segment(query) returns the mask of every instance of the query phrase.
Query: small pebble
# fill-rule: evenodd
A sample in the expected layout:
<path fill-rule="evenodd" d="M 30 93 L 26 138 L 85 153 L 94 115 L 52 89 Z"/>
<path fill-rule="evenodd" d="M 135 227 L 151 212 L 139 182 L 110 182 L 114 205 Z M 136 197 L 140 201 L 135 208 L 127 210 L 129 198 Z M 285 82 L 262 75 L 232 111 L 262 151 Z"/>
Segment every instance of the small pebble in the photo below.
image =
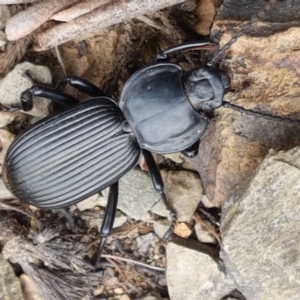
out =
<path fill-rule="evenodd" d="M 131 299 L 127 294 L 123 294 L 119 300 L 131 300 Z"/>
<path fill-rule="evenodd" d="M 123 294 L 124 292 L 125 291 L 121 288 L 116 288 L 115 290 L 114 288 L 114 293 L 117 294 Z"/>
<path fill-rule="evenodd" d="M 101 285 L 98 289 L 94 290 L 93 294 L 94 296 L 95 297 L 96 297 L 102 294 L 104 290 L 104 285 Z"/>

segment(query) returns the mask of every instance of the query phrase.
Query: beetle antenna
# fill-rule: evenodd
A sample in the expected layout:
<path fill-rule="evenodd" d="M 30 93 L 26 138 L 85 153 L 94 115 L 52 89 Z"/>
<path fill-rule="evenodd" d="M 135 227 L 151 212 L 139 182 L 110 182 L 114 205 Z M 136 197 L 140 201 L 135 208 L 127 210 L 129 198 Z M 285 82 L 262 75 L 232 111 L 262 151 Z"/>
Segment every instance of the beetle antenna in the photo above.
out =
<path fill-rule="evenodd" d="M 234 36 L 218 51 L 217 52 L 207 64 L 207 66 L 213 66 L 223 55 L 226 50 L 231 47 L 231 45 L 235 43 L 239 37 L 240 37 L 246 33 L 249 28 L 261 18 L 265 17 L 267 13 L 277 2 L 277 0 L 269 0 L 264 6 L 257 14 L 257 15 L 252 16 L 249 22 L 242 26 L 240 30 L 238 30 Z"/>

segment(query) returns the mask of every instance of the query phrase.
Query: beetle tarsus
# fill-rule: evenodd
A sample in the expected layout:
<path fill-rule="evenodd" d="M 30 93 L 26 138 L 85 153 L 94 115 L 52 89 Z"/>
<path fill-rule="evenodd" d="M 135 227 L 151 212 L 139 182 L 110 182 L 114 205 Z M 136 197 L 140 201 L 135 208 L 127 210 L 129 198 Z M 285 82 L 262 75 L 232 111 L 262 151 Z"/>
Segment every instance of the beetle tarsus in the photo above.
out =
<path fill-rule="evenodd" d="M 70 214 L 67 210 L 63 208 L 64 209 L 60 209 L 61 213 L 64 215 L 68 222 L 70 226 L 71 232 L 74 233 L 75 233 L 75 224 L 74 220 Z"/>
<path fill-rule="evenodd" d="M 164 238 L 165 240 L 169 240 L 173 232 L 175 226 L 177 222 L 177 217 L 176 213 L 171 207 L 168 201 L 164 192 L 164 185 L 160 172 L 156 163 L 152 155 L 148 150 L 142 149 L 146 164 L 147 164 L 148 169 L 154 188 L 160 193 L 162 201 L 163 201 L 165 206 L 170 213 L 172 219 L 172 223 L 169 230 L 165 233 Z"/>
<path fill-rule="evenodd" d="M 118 182 L 114 183 L 110 187 L 107 204 L 103 220 L 100 231 L 101 236 L 101 240 L 98 246 L 98 248 L 91 260 L 91 261 L 95 266 L 99 262 L 107 237 L 108 237 L 112 230 L 115 218 L 118 200 Z"/>

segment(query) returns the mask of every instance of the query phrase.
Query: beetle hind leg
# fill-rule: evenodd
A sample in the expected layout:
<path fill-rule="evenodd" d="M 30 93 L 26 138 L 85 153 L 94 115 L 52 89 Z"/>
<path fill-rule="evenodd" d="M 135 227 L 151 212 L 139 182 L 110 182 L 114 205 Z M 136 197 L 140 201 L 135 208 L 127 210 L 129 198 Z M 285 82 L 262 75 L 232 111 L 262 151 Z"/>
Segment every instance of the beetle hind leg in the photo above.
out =
<path fill-rule="evenodd" d="M 164 235 L 164 240 L 168 241 L 170 238 L 174 230 L 175 226 L 177 222 L 177 217 L 176 213 L 170 205 L 168 201 L 164 192 L 164 186 L 162 178 L 160 172 L 156 163 L 152 155 L 148 150 L 142 149 L 143 153 L 149 172 L 149 174 L 153 183 L 154 188 L 159 192 L 164 203 L 167 209 L 170 213 L 172 219 L 172 223 L 169 229 Z"/>
<path fill-rule="evenodd" d="M 61 80 L 57 83 L 56 88 L 57 90 L 62 91 L 65 87 L 68 84 L 85 94 L 92 97 L 97 97 L 106 96 L 104 92 L 90 82 L 77 76 L 71 76 L 65 78 Z"/>
<path fill-rule="evenodd" d="M 118 200 L 118 181 L 110 186 L 107 205 L 106 207 L 104 216 L 100 231 L 101 239 L 100 243 L 99 243 L 97 251 L 96 251 L 91 260 L 92 264 L 97 265 L 100 259 L 102 251 L 104 247 L 107 238 L 111 232 L 113 227 L 113 225 L 115 218 Z"/>

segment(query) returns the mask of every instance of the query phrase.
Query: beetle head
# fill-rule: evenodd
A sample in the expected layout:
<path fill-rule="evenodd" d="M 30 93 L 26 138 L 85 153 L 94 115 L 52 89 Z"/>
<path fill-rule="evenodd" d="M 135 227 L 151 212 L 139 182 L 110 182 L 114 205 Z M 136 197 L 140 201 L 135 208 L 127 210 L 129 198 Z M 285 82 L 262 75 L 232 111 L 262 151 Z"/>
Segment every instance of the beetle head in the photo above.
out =
<path fill-rule="evenodd" d="M 184 82 L 185 91 L 193 108 L 197 111 L 211 112 L 222 105 L 223 97 L 225 90 L 220 74 L 207 66 L 197 69 L 193 70 L 188 76 Z"/>

